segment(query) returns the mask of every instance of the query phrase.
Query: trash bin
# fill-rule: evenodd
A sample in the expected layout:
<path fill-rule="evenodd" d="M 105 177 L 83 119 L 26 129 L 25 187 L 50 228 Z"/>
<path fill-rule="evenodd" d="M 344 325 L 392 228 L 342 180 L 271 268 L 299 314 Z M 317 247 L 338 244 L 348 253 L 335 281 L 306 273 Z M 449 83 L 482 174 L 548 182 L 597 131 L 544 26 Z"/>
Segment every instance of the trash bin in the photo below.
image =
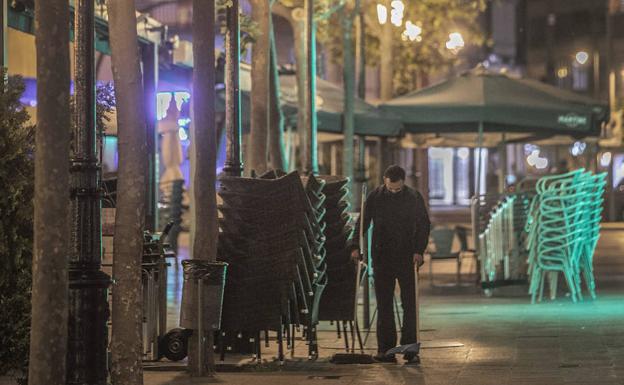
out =
<path fill-rule="evenodd" d="M 201 324 L 204 325 L 204 330 L 219 330 L 220 328 L 224 287 L 227 267 L 227 263 L 223 262 L 199 260 L 182 260 L 184 282 L 180 318 L 180 326 L 184 328 L 193 330 L 197 328 L 198 312 L 198 305 L 199 283 L 201 279 L 201 292 L 202 310 L 203 316 Z"/>

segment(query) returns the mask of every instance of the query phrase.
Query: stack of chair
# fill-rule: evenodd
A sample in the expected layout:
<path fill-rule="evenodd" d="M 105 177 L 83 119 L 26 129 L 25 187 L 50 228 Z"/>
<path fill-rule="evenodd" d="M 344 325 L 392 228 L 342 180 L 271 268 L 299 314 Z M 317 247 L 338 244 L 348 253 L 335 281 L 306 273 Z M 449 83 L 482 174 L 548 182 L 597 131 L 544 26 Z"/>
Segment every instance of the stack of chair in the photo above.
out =
<path fill-rule="evenodd" d="M 223 304 L 222 328 L 219 341 L 222 358 L 225 350 L 231 350 L 237 338 L 242 345 L 251 340 L 256 354 L 260 359 L 260 332 L 277 331 L 280 355 L 283 360 L 282 337 L 286 326 L 288 343 L 293 346 L 290 337 L 294 338 L 294 326 L 303 325 L 309 345 L 309 355 L 315 358 L 318 354 L 316 343 L 316 329 L 318 306 L 326 280 L 323 250 L 323 210 L 319 210 L 318 200 L 325 200 L 320 191 L 323 186 L 314 186 L 314 182 L 308 180 L 305 189 L 297 172 L 285 175 L 274 173 L 274 180 L 266 176 L 259 178 L 222 177 L 219 195 L 223 202 L 220 206 L 218 258 L 229 264 Z"/>
<path fill-rule="evenodd" d="M 501 277 L 505 280 L 510 280 L 512 273 L 512 253 L 515 237 L 514 209 L 516 204 L 517 196 L 507 196 L 500 200 L 497 205 L 493 207 L 491 212 L 490 217 L 484 230 L 479 236 L 479 242 L 481 273 L 481 282 L 494 282 Z"/>
<path fill-rule="evenodd" d="M 348 178 L 335 176 L 320 176 L 326 182 L 323 191 L 326 197 L 325 205 L 326 211 L 325 219 L 326 223 L 325 233 L 326 241 L 328 285 L 325 290 L 325 294 L 321 300 L 319 320 L 336 322 L 339 337 L 342 323 L 346 348 L 348 349 L 347 323 L 351 326 L 353 332 L 354 306 L 356 265 L 352 261 L 350 257 L 350 250 L 352 242 L 354 229 L 350 223 L 349 204 Z"/>
<path fill-rule="evenodd" d="M 541 302 L 546 276 L 550 279 L 550 293 L 553 300 L 556 296 L 558 276 L 563 275 L 573 303 L 583 299 L 581 285 L 583 277 L 586 287 L 592 299 L 596 297 L 593 270 L 593 255 L 599 236 L 604 191 L 606 183 L 606 173 L 595 175 L 580 169 L 568 173 L 540 178 L 536 186 L 537 193 L 531 205 L 531 217 L 527 227 L 529 234 L 528 240 L 529 258 L 530 293 L 534 303 L 537 297 Z"/>

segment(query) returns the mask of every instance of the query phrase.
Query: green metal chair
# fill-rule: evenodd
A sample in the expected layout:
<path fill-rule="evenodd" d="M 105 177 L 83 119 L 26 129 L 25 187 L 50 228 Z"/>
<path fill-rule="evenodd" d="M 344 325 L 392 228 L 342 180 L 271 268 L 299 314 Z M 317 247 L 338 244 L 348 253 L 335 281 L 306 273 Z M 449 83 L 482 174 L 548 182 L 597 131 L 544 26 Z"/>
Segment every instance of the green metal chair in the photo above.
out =
<path fill-rule="evenodd" d="M 430 258 L 429 268 L 430 282 L 431 286 L 435 286 L 433 279 L 433 270 L 432 266 L 434 261 L 439 260 L 448 260 L 455 259 L 457 266 L 457 285 L 460 281 L 461 263 L 461 252 L 452 250 L 453 243 L 456 233 L 455 229 L 444 227 L 437 227 L 431 230 L 430 237 L 434 247 L 434 250 L 429 249 L 427 253 L 429 254 Z"/>
<path fill-rule="evenodd" d="M 527 244 L 529 251 L 529 269 L 530 285 L 529 289 L 533 304 L 538 297 L 541 302 L 543 296 L 544 282 L 547 275 L 550 281 L 551 299 L 555 299 L 558 275 L 562 274 L 568 287 L 572 301 L 575 302 L 583 299 L 581 284 L 583 276 L 585 285 L 591 297 L 595 299 L 595 283 L 593 275 L 593 255 L 599 235 L 605 180 L 606 174 L 594 175 L 581 169 L 563 174 L 541 178 L 536 185 L 537 195 L 531 203 L 531 214 L 526 229 L 529 234 Z"/>

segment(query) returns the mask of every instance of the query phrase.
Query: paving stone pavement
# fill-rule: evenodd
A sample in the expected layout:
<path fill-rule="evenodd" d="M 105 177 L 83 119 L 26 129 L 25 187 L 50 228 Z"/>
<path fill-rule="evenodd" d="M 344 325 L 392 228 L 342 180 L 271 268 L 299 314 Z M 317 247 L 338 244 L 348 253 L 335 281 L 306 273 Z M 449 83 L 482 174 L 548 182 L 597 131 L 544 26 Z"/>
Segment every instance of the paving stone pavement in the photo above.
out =
<path fill-rule="evenodd" d="M 426 275 L 422 283 L 421 324 L 423 344 L 456 345 L 448 348 L 424 348 L 421 353 L 422 363 L 418 366 L 407 366 L 402 364 L 332 365 L 327 360 L 334 353 L 344 351 L 344 340 L 337 338 L 334 326 L 322 322 L 319 332 L 320 358 L 314 362 L 306 360 L 304 341 L 297 342 L 294 356 L 281 366 L 270 362 L 277 352 L 274 341 L 263 352 L 264 366 L 247 365 L 244 372 L 220 372 L 213 378 L 190 378 L 183 370 L 183 364 L 159 363 L 162 371 L 146 370 L 144 376 L 145 385 L 217 384 L 250 385 L 350 385 L 363 384 L 386 385 L 613 385 L 624 385 L 624 229 L 603 231 L 595 257 L 598 300 L 574 304 L 566 296 L 531 306 L 525 287 L 511 287 L 498 289 L 491 298 L 485 298 L 474 286 L 454 287 L 445 286 L 430 288 Z M 169 327 L 175 326 L 181 291 L 181 278 L 173 273 L 169 294 Z M 436 282 L 452 281 L 452 266 L 447 269 L 436 264 Z M 226 362 L 231 365 L 250 361 L 250 357 L 229 355 Z M 368 352 L 375 352 L 375 337 L 372 333 L 366 346 Z M 0 377 L 0 385 L 12 384 L 8 379 Z"/>
<path fill-rule="evenodd" d="M 150 385 L 210 383 L 267 385 L 272 384 L 315 384 L 436 385 L 597 385 L 624 384 L 624 254 L 624 230 L 611 230 L 603 233 L 595 258 L 599 298 L 574 304 L 565 296 L 531 306 L 525 287 L 510 287 L 498 289 L 491 298 L 486 298 L 472 286 L 453 287 L 445 286 L 431 288 L 426 280 L 422 281 L 421 328 L 424 347 L 421 353 L 422 363 L 418 366 L 409 366 L 401 364 L 334 365 L 327 362 L 330 355 L 341 350 L 344 341 L 336 338 L 335 327 L 325 323 L 320 326 L 319 339 L 322 355 L 317 362 L 306 361 L 303 341 L 297 344 L 294 359 L 289 359 L 282 367 L 275 365 L 269 370 L 253 372 L 253 364 L 244 372 L 219 373 L 211 380 L 190 378 L 183 372 L 145 371 L 145 383 Z M 456 342 L 463 346 L 440 348 L 426 348 L 426 344 L 452 344 Z M 269 361 L 275 356 L 275 346 L 265 349 L 263 357 Z M 249 362 L 248 357 L 229 356 L 228 363 Z M 375 352 L 374 333 L 366 346 L 369 352 Z M 438 275 L 435 282 L 444 281 L 444 275 Z"/>

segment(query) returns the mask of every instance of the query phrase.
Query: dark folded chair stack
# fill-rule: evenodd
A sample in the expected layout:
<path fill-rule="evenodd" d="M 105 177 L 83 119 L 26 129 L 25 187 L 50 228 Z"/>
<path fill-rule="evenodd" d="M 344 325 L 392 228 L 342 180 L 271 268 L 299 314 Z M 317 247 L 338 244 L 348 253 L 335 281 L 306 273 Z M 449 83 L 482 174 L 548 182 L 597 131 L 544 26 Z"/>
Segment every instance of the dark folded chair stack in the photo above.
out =
<path fill-rule="evenodd" d="M 336 322 L 339 337 L 340 337 L 341 323 L 344 334 L 345 347 L 349 350 L 347 327 L 349 323 L 353 335 L 356 266 L 350 258 L 351 246 L 354 234 L 353 226 L 349 224 L 348 179 L 344 177 L 332 176 L 321 176 L 320 178 L 326 182 L 323 191 L 326 197 L 325 204 L 326 213 L 325 218 L 326 224 L 325 233 L 326 241 L 325 245 L 326 253 L 328 283 L 325 289 L 325 294 L 321 300 L 320 307 L 319 319 L 323 321 L 331 321 Z"/>
<path fill-rule="evenodd" d="M 288 344 L 292 350 L 295 327 L 303 326 L 309 345 L 309 355 L 314 359 L 318 354 L 316 343 L 316 325 L 318 321 L 318 306 L 327 278 L 325 274 L 322 202 L 325 198 L 321 192 L 324 183 L 313 178 L 305 178 L 304 183 L 297 173 L 284 174 L 275 172 L 256 178 L 222 177 L 219 194 L 223 202 L 219 207 L 221 215 L 218 253 L 219 259 L 229 264 L 223 304 L 222 329 L 219 340 L 221 355 L 227 350 L 242 350 L 233 345 L 251 340 L 256 354 L 260 359 L 260 331 L 278 331 L 280 360 L 283 359 L 282 336 L 286 334 Z"/>

